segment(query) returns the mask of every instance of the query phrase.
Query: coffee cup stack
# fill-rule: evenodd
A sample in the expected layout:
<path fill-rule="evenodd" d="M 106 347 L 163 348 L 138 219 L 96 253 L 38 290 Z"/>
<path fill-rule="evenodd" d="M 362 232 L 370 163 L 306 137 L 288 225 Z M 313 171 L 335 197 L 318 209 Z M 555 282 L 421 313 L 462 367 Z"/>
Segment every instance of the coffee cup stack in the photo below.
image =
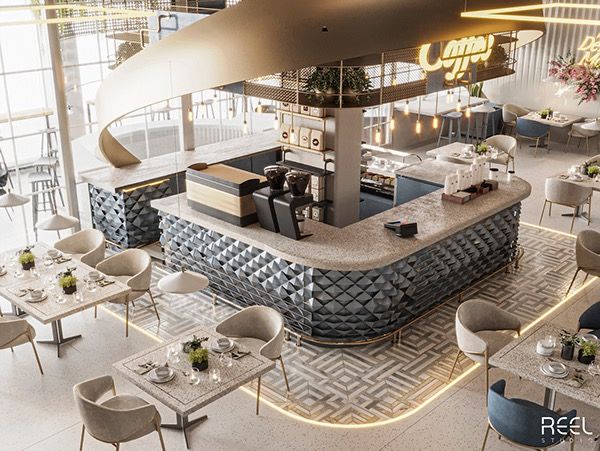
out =
<path fill-rule="evenodd" d="M 456 193 L 459 189 L 458 187 L 459 181 L 458 175 L 454 174 L 446 175 L 444 189 L 444 194 L 449 195 Z"/>

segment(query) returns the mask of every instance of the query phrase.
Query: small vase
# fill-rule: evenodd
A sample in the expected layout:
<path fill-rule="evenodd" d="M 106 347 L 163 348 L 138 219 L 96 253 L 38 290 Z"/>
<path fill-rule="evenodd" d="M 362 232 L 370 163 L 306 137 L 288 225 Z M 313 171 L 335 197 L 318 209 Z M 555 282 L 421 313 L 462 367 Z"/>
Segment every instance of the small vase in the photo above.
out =
<path fill-rule="evenodd" d="M 574 345 L 563 345 L 561 351 L 561 358 L 569 361 L 573 359 L 574 355 Z"/>
<path fill-rule="evenodd" d="M 584 350 L 580 349 L 578 355 L 578 361 L 583 364 L 588 365 L 595 361 L 595 355 L 589 356 L 585 356 L 583 355 L 583 351 Z"/>
<path fill-rule="evenodd" d="M 25 271 L 29 270 L 35 267 L 35 261 L 34 261 L 27 263 L 23 263 L 22 265 L 22 269 Z"/>
<path fill-rule="evenodd" d="M 75 285 L 68 287 L 64 287 L 63 290 L 64 294 L 69 295 L 70 295 L 76 292 L 77 290 L 77 289 L 76 285 Z"/>
<path fill-rule="evenodd" d="M 192 367 L 199 370 L 200 371 L 206 371 L 204 370 L 208 369 L 208 360 L 207 360 L 200 362 L 196 362 L 192 364 Z"/>

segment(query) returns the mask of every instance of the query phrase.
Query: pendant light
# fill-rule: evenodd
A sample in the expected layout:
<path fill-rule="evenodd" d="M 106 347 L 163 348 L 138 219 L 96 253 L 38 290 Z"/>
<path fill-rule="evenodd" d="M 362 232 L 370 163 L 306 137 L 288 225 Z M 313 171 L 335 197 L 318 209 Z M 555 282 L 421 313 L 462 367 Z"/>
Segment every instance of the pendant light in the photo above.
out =
<path fill-rule="evenodd" d="M 432 125 L 433 129 L 439 129 L 438 108 L 439 92 L 436 92 L 436 96 L 435 111 Z"/>
<path fill-rule="evenodd" d="M 470 85 L 467 86 L 468 96 L 468 102 L 467 107 L 465 112 L 465 116 L 468 118 L 470 118 L 472 113 L 470 103 L 471 92 Z"/>
<path fill-rule="evenodd" d="M 421 98 L 419 95 L 418 102 L 418 113 L 417 120 L 416 124 L 415 129 L 416 134 L 420 135 L 422 131 L 422 125 L 420 120 L 421 116 Z"/>
<path fill-rule="evenodd" d="M 57 231 L 69 229 L 79 224 L 79 220 L 73 216 L 63 215 L 56 213 L 49 217 L 36 223 L 36 228 L 40 230 L 53 231 Z"/>
<path fill-rule="evenodd" d="M 375 135 L 375 140 L 376 144 L 380 145 L 381 144 L 382 136 L 381 128 L 378 125 L 378 129 L 377 127 Z"/>
<path fill-rule="evenodd" d="M 244 135 L 247 135 L 248 133 L 247 111 L 247 98 L 245 95 L 243 98 L 243 124 L 242 131 Z"/>
<path fill-rule="evenodd" d="M 274 130 L 278 130 L 280 128 L 280 124 L 279 117 L 277 113 L 275 113 L 273 124 L 273 126 Z"/>
<path fill-rule="evenodd" d="M 291 119 L 290 138 L 290 143 L 293 144 L 296 142 L 296 133 L 294 127 L 294 116 L 293 109 L 290 115 Z"/>
<path fill-rule="evenodd" d="M 410 112 L 409 99 L 407 99 L 405 104 L 404 111 L 404 115 L 407 116 L 411 113 Z"/>
<path fill-rule="evenodd" d="M 0 196 L 0 208 L 9 208 L 16 207 L 27 204 L 30 200 L 30 198 L 8 191 L 8 192 Z"/>
<path fill-rule="evenodd" d="M 461 99 L 459 94 L 459 97 L 457 101 L 456 108 L 455 107 L 456 112 L 460 112 L 462 108 L 461 103 Z"/>
<path fill-rule="evenodd" d="M 189 107 L 188 109 L 188 113 L 187 118 L 189 122 L 193 122 L 194 120 L 193 110 L 192 107 Z"/>
<path fill-rule="evenodd" d="M 394 117 L 392 116 L 391 120 L 390 121 L 390 130 L 393 131 L 395 130 L 396 126 L 396 122 Z"/>

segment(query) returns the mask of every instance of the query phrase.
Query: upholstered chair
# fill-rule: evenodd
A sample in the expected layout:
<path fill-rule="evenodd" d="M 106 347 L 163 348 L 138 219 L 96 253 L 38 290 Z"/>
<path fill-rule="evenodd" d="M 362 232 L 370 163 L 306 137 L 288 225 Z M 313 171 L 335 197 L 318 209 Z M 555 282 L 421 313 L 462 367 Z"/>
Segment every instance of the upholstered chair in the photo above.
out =
<path fill-rule="evenodd" d="M 588 157 L 590 154 L 590 149 L 589 142 L 591 138 L 597 137 L 600 133 L 595 130 L 591 130 L 584 128 L 585 123 L 591 121 L 595 121 L 596 119 L 586 120 L 586 122 L 580 123 L 574 123 L 569 131 L 568 136 L 567 147 L 568 147 L 572 138 L 578 139 L 578 149 L 582 140 L 585 140 L 587 153 Z"/>
<path fill-rule="evenodd" d="M 550 126 L 536 121 L 519 117 L 516 123 L 516 135 L 517 139 L 521 138 L 529 140 L 535 141 L 535 145 L 534 156 L 537 156 L 538 149 L 543 143 L 546 138 L 548 139 L 547 145 L 547 149 L 549 152 L 550 142 Z"/>
<path fill-rule="evenodd" d="M 591 165 L 596 165 L 600 166 L 600 154 L 599 154 L 590 158 L 585 162 L 588 166 Z"/>
<path fill-rule="evenodd" d="M 74 386 L 73 391 L 76 404 L 83 422 L 79 449 L 82 451 L 86 430 L 89 435 L 102 442 L 113 444 L 118 451 L 121 443 L 132 441 L 154 432 L 158 433 L 162 450 L 166 451 L 161 431 L 161 417 L 155 406 L 136 396 L 128 395 L 117 395 L 112 377 L 108 375 L 85 381 Z M 114 396 L 104 401 L 99 400 L 109 392 Z"/>
<path fill-rule="evenodd" d="M 516 127 L 516 123 L 518 118 L 526 115 L 531 111 L 520 106 L 508 103 L 503 105 L 502 110 L 502 117 L 504 123 L 502 133 L 504 133 L 504 130 L 507 126 L 511 128 L 511 134 Z"/>
<path fill-rule="evenodd" d="M 495 135 L 485 140 L 484 142 L 489 145 L 498 149 L 499 153 L 497 158 L 489 161 L 490 164 L 496 164 L 505 165 L 505 171 L 508 172 L 509 165 L 512 161 L 512 170 L 515 171 L 515 160 L 517 145 L 517 141 L 514 137 L 506 135 Z"/>
<path fill-rule="evenodd" d="M 599 338 L 600 338 L 600 302 L 597 302 L 587 309 L 580 317 L 578 323 L 578 332 L 584 329 L 590 330 L 592 334 Z"/>
<path fill-rule="evenodd" d="M 96 267 L 97 270 L 109 276 L 111 276 L 130 287 L 132 291 L 125 297 L 111 301 L 111 302 L 125 305 L 126 319 L 126 337 L 128 337 L 129 315 L 129 304 L 147 293 L 149 295 L 158 320 L 160 322 L 160 317 L 152 294 L 150 288 L 152 272 L 152 263 L 150 255 L 145 251 L 138 249 L 129 249 L 112 256 L 99 263 Z M 97 315 L 97 308 L 94 313 Z"/>
<path fill-rule="evenodd" d="M 576 257 L 577 269 L 566 294 L 568 295 L 572 287 L 579 272 L 583 270 L 586 274 L 583 284 L 589 275 L 600 277 L 600 232 L 592 230 L 585 230 L 578 234 L 576 242 Z"/>
<path fill-rule="evenodd" d="M 581 208 L 588 204 L 588 226 L 591 222 L 591 201 L 593 192 L 593 188 L 581 186 L 564 180 L 556 178 L 547 178 L 545 182 L 545 200 L 539 223 L 541 225 L 547 204 L 549 203 L 549 216 L 551 216 L 553 204 L 558 204 L 564 206 L 573 208 L 574 210 L 571 223 L 570 232 L 573 230 L 577 209 Z"/>
<path fill-rule="evenodd" d="M 267 358 L 280 361 L 288 393 L 290 389 L 283 360 L 281 355 L 284 339 L 284 320 L 280 313 L 273 309 L 265 306 L 251 306 L 236 313 L 216 326 L 216 332 L 234 339 L 242 346 Z M 261 378 L 259 376 L 257 395 L 256 414 L 259 414 Z"/>
<path fill-rule="evenodd" d="M 453 372 L 461 354 L 478 363 L 483 364 L 485 371 L 485 385 L 486 393 L 489 386 L 489 358 L 498 351 L 513 340 L 513 335 L 505 332 L 510 331 L 520 334 L 521 322 L 517 317 L 489 302 L 477 299 L 466 301 L 459 306 L 456 312 L 455 323 L 457 342 L 459 349 L 448 380 L 452 377 Z"/>
<path fill-rule="evenodd" d="M 43 370 L 35 344 L 34 339 L 36 335 L 35 329 L 26 320 L 4 317 L 0 317 L 0 350 L 9 348 L 11 349 L 22 344 L 31 343 L 40 373 L 43 375 Z"/>
<path fill-rule="evenodd" d="M 54 243 L 54 248 L 62 252 L 67 253 L 89 266 L 94 267 L 105 258 L 105 237 L 101 231 L 93 229 L 84 229 Z"/>
<path fill-rule="evenodd" d="M 560 444 L 572 438 L 571 421 L 578 415 L 575 409 L 564 414 L 560 414 L 550 409 L 527 400 L 514 398 L 512 399 L 505 397 L 506 380 L 499 380 L 492 385 L 488 392 L 488 424 L 481 450 L 484 451 L 491 428 L 508 442 L 514 445 L 531 449 L 545 450 Z M 541 428 L 543 418 L 553 418 L 556 428 Z M 574 449 L 574 440 L 570 440 L 570 451 Z"/>

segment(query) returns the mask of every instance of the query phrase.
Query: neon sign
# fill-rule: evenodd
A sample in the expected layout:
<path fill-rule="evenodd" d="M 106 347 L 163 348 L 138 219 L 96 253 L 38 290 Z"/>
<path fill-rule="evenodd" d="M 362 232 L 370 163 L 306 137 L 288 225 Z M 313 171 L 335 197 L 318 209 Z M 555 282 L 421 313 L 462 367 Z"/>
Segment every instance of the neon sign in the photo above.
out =
<path fill-rule="evenodd" d="M 600 33 L 596 36 L 587 36 L 582 42 L 578 48 L 578 52 L 584 52 L 579 63 L 580 65 L 584 65 L 592 67 L 600 67 Z"/>
<path fill-rule="evenodd" d="M 429 54 L 432 44 L 426 44 L 421 47 L 419 55 L 419 63 L 426 72 L 434 72 L 444 69 L 448 70 L 445 75 L 446 81 L 452 81 L 461 78 L 465 73 L 470 65 L 475 63 L 487 61 L 491 56 L 493 44 L 495 39 L 493 35 L 485 36 L 473 36 L 449 41 L 441 50 L 441 56 L 437 58 L 434 62 L 430 62 Z"/>

